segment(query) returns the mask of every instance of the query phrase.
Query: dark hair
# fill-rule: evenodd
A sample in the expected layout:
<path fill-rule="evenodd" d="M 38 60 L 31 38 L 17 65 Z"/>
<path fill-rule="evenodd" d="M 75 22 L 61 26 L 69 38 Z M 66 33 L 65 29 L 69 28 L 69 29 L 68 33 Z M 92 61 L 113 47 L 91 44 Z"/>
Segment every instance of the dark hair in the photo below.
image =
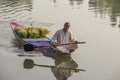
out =
<path fill-rule="evenodd" d="M 70 24 L 70 22 L 65 22 L 64 26 L 68 24 Z"/>

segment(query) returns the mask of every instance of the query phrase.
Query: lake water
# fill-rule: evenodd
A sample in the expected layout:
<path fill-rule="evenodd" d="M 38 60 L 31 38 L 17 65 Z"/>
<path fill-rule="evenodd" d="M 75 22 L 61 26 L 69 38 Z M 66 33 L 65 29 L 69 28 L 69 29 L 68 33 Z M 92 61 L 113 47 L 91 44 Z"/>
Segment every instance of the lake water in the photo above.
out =
<path fill-rule="evenodd" d="M 120 10 L 120 0 L 0 0 L 0 65 L 0 80 L 68 80 L 82 80 L 120 80 L 120 68 L 119 70 L 120 64 Z M 30 52 L 26 53 L 23 49 L 15 45 L 15 38 L 10 27 L 10 22 L 13 21 L 23 24 L 28 24 L 41 25 L 47 27 L 51 32 L 49 36 L 50 37 L 54 34 L 56 30 L 61 29 L 66 21 L 68 21 L 72 24 L 71 30 L 74 34 L 75 35 L 77 40 L 80 41 L 85 41 L 88 43 L 79 45 L 79 48 L 70 56 L 65 55 L 63 56 L 46 56 L 41 54 L 43 53 Z M 79 71 L 67 69 L 58 69 L 53 66 L 58 66 L 56 65 L 61 65 L 65 67 L 69 67 L 81 69 L 87 70 L 85 71 Z M 29 61 L 34 62 L 34 64 L 30 69 L 30 66 L 25 65 L 29 65 Z M 40 66 L 35 66 L 38 65 Z"/>

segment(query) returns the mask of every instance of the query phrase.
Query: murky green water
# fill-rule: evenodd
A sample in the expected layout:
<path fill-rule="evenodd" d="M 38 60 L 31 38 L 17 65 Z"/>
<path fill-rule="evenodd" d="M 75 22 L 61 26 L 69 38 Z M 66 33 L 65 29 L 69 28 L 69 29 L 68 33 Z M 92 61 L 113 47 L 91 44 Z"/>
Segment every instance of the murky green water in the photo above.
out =
<path fill-rule="evenodd" d="M 119 71 L 120 63 L 120 28 L 120 1 L 118 0 L 0 0 L 0 65 L 0 80 L 66 80 L 67 78 L 70 80 L 120 80 L 119 73 L 120 75 L 120 69 Z M 64 22 L 69 21 L 72 25 L 71 29 L 74 34 L 75 34 L 78 41 L 85 41 L 88 43 L 80 45 L 79 44 L 79 48 L 70 56 L 49 56 L 43 55 L 40 53 L 30 52 L 27 53 L 23 51 L 23 49 L 15 45 L 15 39 L 10 27 L 10 23 L 11 21 L 15 21 L 22 24 L 28 24 L 32 23 L 36 25 L 41 25 L 47 27 L 51 32 L 49 36 L 50 38 L 54 33 L 55 31 L 63 27 Z M 61 66 L 68 67 L 68 69 L 64 69 L 56 68 L 56 66 Z M 81 71 L 78 69 L 83 69 L 87 71 Z M 72 68 L 77 68 L 76 70 Z M 30 54 L 29 56 L 27 55 Z"/>

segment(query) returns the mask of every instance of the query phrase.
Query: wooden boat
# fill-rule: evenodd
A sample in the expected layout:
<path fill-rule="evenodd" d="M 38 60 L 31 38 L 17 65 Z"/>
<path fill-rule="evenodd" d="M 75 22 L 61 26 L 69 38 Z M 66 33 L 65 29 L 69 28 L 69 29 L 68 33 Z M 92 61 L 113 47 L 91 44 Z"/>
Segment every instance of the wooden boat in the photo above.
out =
<path fill-rule="evenodd" d="M 32 50 L 37 51 L 44 53 L 45 54 L 51 54 L 49 55 L 54 54 L 70 54 L 71 52 L 71 51 L 66 49 L 65 47 L 61 46 L 62 45 L 73 45 L 74 47 L 74 45 L 86 43 L 87 42 L 78 42 L 78 40 L 76 44 L 76 42 L 71 43 L 61 44 L 55 45 L 59 47 L 55 47 L 51 46 L 51 41 L 52 43 L 51 39 L 47 38 L 22 38 L 18 35 L 17 34 L 14 30 L 15 28 L 20 27 L 20 28 L 24 27 L 24 26 L 14 22 L 11 22 L 10 25 L 14 35 L 15 35 L 16 38 L 20 43 L 26 52 L 27 51 L 34 51 Z"/>
<path fill-rule="evenodd" d="M 66 54 L 62 52 L 55 48 L 49 46 L 47 46 L 51 44 L 51 39 L 45 38 L 44 39 L 38 38 L 32 38 L 34 39 L 28 38 L 20 38 L 14 30 L 16 27 L 22 27 L 24 26 L 17 23 L 13 22 L 11 22 L 10 25 L 14 35 L 15 35 L 16 38 L 21 44 L 24 48 L 25 51 L 27 51 L 31 50 L 32 47 L 32 51 L 34 48 L 34 51 L 38 51 L 43 53 L 52 54 Z"/>

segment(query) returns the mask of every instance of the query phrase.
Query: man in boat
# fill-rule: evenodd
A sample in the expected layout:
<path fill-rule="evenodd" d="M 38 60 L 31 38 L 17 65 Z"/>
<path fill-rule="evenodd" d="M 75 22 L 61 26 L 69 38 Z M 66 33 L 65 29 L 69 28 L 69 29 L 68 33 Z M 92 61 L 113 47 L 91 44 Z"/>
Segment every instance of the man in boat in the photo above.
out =
<path fill-rule="evenodd" d="M 52 40 L 53 44 L 57 43 L 58 44 L 73 43 L 74 42 L 77 44 L 72 44 L 61 46 L 56 47 L 59 49 L 57 50 L 59 50 L 66 53 L 71 53 L 69 52 L 76 50 L 74 49 L 78 48 L 77 41 L 75 41 L 75 39 L 71 31 L 70 30 L 70 26 L 71 26 L 69 22 L 66 22 L 64 25 L 63 29 L 61 29 L 57 31 L 56 32 L 52 38 Z"/>

